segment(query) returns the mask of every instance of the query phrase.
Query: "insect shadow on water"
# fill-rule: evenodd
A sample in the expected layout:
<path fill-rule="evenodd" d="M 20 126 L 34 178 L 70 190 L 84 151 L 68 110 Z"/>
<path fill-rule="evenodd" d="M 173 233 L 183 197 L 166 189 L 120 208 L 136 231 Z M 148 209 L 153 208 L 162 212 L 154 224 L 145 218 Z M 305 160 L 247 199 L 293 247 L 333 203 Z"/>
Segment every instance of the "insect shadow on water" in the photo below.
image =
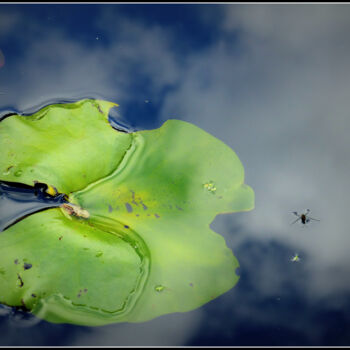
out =
<path fill-rule="evenodd" d="M 303 213 L 299 214 L 297 212 L 293 212 L 294 216 L 295 215 L 299 217 L 293 222 L 290 224 L 292 225 L 301 220 L 301 223 L 304 225 L 311 221 L 311 220 L 316 221 L 320 221 L 320 220 L 313 218 L 309 216 L 308 217 L 308 213 L 310 213 L 310 209 L 305 209 L 307 210 Z"/>

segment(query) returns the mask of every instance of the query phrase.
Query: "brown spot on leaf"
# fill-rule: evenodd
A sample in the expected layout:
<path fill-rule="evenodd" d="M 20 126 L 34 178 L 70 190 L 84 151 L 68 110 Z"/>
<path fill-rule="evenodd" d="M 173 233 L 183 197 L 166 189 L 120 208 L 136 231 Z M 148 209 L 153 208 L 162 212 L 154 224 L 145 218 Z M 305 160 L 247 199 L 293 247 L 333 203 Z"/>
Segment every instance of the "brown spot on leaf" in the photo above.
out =
<path fill-rule="evenodd" d="M 69 203 L 64 203 L 59 206 L 64 209 L 68 215 L 75 216 L 77 217 L 86 219 L 90 217 L 90 215 L 88 211 L 82 208 L 77 205 Z"/>
<path fill-rule="evenodd" d="M 63 236 L 61 236 L 60 235 L 59 240 L 62 240 Z"/>
<path fill-rule="evenodd" d="M 87 293 L 88 289 L 86 288 L 83 290 L 79 290 L 79 293 L 77 295 L 78 298 L 80 298 L 83 292 L 86 293 Z"/>
<path fill-rule="evenodd" d="M 124 227 L 128 229 L 130 227 L 128 225 L 124 225 Z"/>
<path fill-rule="evenodd" d="M 23 287 L 24 284 L 22 279 L 20 275 L 18 274 L 17 274 L 19 282 L 20 282 L 20 285 L 18 286 Z"/>
<path fill-rule="evenodd" d="M 28 263 L 24 263 L 24 267 L 23 265 L 24 270 L 28 270 L 28 269 L 32 268 L 32 264 Z"/>

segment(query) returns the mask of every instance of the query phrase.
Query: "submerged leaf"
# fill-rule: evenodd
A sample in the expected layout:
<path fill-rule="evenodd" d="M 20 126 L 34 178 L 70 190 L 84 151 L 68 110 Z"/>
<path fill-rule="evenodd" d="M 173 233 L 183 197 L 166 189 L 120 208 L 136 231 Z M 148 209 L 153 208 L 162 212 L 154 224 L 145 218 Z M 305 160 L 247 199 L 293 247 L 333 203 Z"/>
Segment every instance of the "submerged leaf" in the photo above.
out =
<path fill-rule="evenodd" d="M 236 284 L 238 277 L 235 271 L 239 264 L 221 236 L 210 229 L 209 225 L 217 214 L 253 209 L 254 195 L 252 189 L 244 183 L 244 169 L 237 155 L 225 144 L 192 124 L 177 120 L 168 120 L 158 129 L 127 134 L 112 129 L 108 123 L 108 111 L 116 104 L 97 100 L 84 100 L 73 104 L 50 105 L 31 116 L 14 115 L 0 122 L 0 147 L 5 150 L 0 157 L 0 180 L 21 182 L 30 185 L 37 181 L 53 186 L 61 193 L 66 193 L 70 204 L 31 215 L 0 234 L 0 269 L 5 272 L 0 275 L 0 302 L 13 306 L 24 305 L 38 316 L 49 321 L 91 325 L 100 325 L 115 322 L 142 322 L 166 313 L 190 311 L 226 292 Z M 24 264 L 31 265 L 30 269 L 23 268 Z"/>

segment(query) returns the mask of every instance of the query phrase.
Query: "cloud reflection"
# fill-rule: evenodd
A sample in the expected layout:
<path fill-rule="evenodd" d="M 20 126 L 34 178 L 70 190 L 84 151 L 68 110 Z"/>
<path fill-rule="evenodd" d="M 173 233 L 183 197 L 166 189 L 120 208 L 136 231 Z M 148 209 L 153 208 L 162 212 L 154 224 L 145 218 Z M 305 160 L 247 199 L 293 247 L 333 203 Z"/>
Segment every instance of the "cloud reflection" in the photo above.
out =
<path fill-rule="evenodd" d="M 245 216 L 237 216 L 248 232 L 247 239 L 265 240 L 273 238 L 282 243 L 295 246 L 306 251 L 310 258 L 305 264 L 312 272 L 307 289 L 314 296 L 320 296 L 341 289 L 349 291 L 350 286 L 347 277 L 350 267 L 350 258 L 347 248 L 350 242 L 346 220 L 349 166 L 349 140 L 347 131 L 350 127 L 348 94 L 350 78 L 347 63 L 350 57 L 350 42 L 348 36 L 350 24 L 347 20 L 350 10 L 349 6 L 250 5 L 227 6 L 222 24 L 223 33 L 237 33 L 236 44 L 232 45 L 230 40 L 219 40 L 205 51 L 191 57 L 190 63 L 179 88 L 167 96 L 162 113 L 163 118 L 174 115 L 198 125 L 223 140 L 237 152 L 245 167 L 246 181 L 256 192 L 256 209 Z M 320 223 L 311 222 L 308 227 L 288 226 L 293 219 L 292 211 L 301 211 L 305 208 L 310 208 L 313 214 L 321 219 Z"/>
<path fill-rule="evenodd" d="M 16 39 L 19 46 L 20 56 L 10 53 L 8 61 L 9 65 L 2 73 L 0 84 L 0 90 L 7 91 L 6 96 L 0 96 L 0 103 L 4 106 L 10 106 L 20 111 L 31 109 L 33 105 L 46 105 L 48 101 L 78 99 L 86 97 L 102 98 L 118 102 L 125 118 L 132 124 L 136 123 L 136 118 L 139 127 L 155 127 L 155 117 L 146 120 L 125 110 L 124 106 L 139 103 L 143 108 L 145 99 L 152 100 L 153 104 L 159 103 L 164 89 L 175 83 L 179 76 L 176 62 L 163 32 L 150 26 L 146 27 L 140 23 L 124 19 L 117 14 L 111 19 L 107 16 L 109 11 L 103 10 L 103 6 L 97 10 L 96 22 L 97 30 L 90 28 L 90 41 L 77 40 L 71 36 L 69 31 L 62 27 L 58 19 L 54 20 L 50 19 L 50 26 L 45 22 L 39 31 L 40 24 L 24 15 L 17 14 L 17 21 L 9 22 L 6 28 L 6 33 Z M 26 36 L 17 34 L 22 30 L 26 32 Z"/>

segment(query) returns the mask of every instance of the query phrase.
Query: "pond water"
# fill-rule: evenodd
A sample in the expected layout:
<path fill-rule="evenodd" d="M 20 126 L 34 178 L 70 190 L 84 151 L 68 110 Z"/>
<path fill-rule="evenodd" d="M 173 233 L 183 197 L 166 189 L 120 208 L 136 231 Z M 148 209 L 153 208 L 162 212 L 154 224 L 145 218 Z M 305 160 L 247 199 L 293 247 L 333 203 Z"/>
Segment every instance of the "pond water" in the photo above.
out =
<path fill-rule="evenodd" d="M 194 311 L 165 315 L 144 323 L 134 324 L 126 323 L 97 327 L 88 327 L 48 323 L 7 307 L 0 308 L 0 345 L 56 346 L 111 345 L 224 346 L 265 345 L 324 346 L 350 344 L 350 239 L 348 223 L 350 124 L 350 73 L 348 66 L 350 55 L 350 6 L 341 4 L 231 5 L 12 5 L 0 4 L 0 108 L 2 116 L 13 112 L 30 113 L 47 104 L 90 97 L 116 102 L 120 107 L 111 113 L 111 120 L 125 130 L 158 129 L 167 119 L 180 119 L 193 123 L 226 143 L 237 153 L 245 168 L 245 182 L 255 190 L 255 209 L 249 212 L 217 216 L 210 227 L 221 234 L 240 262 L 240 280 L 233 289 Z M 291 224 L 297 217 L 292 212 L 302 213 L 308 207 L 311 217 L 321 220 Z M 10 209 L 0 204 L 1 214 Z M 292 261 L 297 254 L 299 261 Z"/>

